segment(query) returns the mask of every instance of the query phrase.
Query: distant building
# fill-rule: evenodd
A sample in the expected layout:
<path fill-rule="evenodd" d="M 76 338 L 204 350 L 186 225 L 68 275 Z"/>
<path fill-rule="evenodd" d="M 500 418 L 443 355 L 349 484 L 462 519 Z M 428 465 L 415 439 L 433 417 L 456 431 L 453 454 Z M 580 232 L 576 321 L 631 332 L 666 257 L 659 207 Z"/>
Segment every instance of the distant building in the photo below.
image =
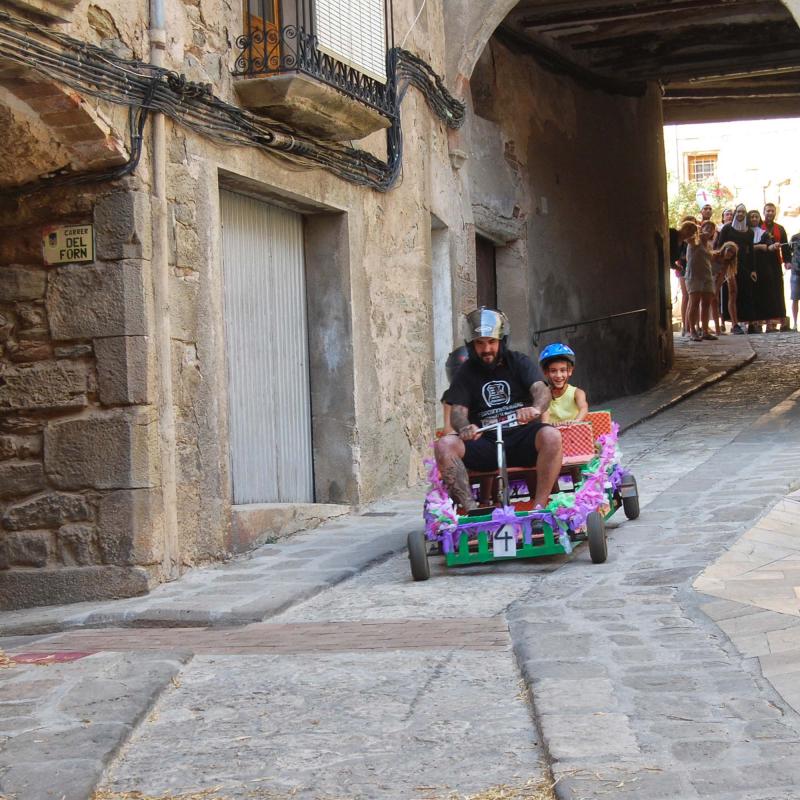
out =
<path fill-rule="evenodd" d="M 765 202 L 774 202 L 778 207 L 778 217 L 786 222 L 788 227 L 800 227 L 800 118 L 791 118 L 664 126 L 665 158 L 671 193 L 679 182 L 718 181 L 732 192 L 736 202 L 743 202 L 749 208 L 762 209 Z"/>

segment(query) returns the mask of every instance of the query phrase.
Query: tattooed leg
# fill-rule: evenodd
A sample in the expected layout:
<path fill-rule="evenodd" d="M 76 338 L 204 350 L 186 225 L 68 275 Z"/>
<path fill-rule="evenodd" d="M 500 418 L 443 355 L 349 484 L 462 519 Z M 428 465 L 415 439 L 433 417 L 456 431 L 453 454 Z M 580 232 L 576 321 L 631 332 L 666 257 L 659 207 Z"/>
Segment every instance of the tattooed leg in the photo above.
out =
<path fill-rule="evenodd" d="M 445 458 L 440 468 L 442 477 L 452 499 L 467 512 L 478 505 L 473 496 L 467 472 L 462 460 L 456 456 L 451 455 Z"/>
<path fill-rule="evenodd" d="M 435 447 L 436 461 L 443 480 L 453 501 L 467 511 L 473 509 L 477 504 L 473 498 L 467 471 L 462 461 L 465 451 L 465 446 L 461 439 L 454 437 L 443 437 L 436 442 Z"/>

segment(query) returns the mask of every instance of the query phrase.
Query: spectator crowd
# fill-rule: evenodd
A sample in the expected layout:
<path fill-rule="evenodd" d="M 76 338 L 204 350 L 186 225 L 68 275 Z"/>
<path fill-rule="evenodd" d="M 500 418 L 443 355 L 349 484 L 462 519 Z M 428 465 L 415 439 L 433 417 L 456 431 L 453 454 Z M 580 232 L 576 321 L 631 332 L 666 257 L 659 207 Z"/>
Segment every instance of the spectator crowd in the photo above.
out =
<path fill-rule="evenodd" d="M 727 332 L 726 323 L 730 322 L 732 334 L 797 330 L 800 298 L 800 232 L 788 239 L 786 229 L 775 221 L 777 209 L 774 203 L 766 203 L 762 213 L 757 210 L 748 211 L 744 203 L 724 210 L 720 223 L 714 222 L 712 205 L 701 206 L 699 219 L 691 215 L 683 219 L 677 229 L 670 228 L 670 258 L 680 285 L 682 334 L 693 341 L 712 340 Z M 784 275 L 790 273 L 791 325 L 785 308 Z"/>

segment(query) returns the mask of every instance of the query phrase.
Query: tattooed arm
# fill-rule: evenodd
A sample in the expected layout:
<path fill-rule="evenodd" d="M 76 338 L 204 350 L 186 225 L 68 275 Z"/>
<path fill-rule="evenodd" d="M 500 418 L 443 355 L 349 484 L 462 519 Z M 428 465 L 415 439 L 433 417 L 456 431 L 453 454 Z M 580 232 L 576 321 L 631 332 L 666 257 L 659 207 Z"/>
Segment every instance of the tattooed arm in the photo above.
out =
<path fill-rule="evenodd" d="M 468 414 L 468 407 L 461 405 L 453 405 L 451 412 L 451 425 L 463 441 L 475 440 L 481 436 L 476 426 L 469 423 Z"/>
<path fill-rule="evenodd" d="M 524 407 L 517 412 L 517 419 L 524 424 L 537 420 L 541 420 L 543 415 L 548 411 L 551 395 L 549 388 L 543 381 L 537 381 L 530 386 L 530 393 L 533 405 L 528 407 Z"/>

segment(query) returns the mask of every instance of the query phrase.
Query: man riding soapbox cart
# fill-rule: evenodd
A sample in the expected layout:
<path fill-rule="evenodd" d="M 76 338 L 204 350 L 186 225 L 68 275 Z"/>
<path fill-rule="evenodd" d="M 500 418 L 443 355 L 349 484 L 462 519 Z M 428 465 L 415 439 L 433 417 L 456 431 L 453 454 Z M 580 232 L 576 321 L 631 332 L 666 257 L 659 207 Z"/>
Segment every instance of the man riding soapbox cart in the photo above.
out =
<path fill-rule="evenodd" d="M 534 509 L 532 501 L 536 477 L 535 468 L 506 466 L 503 430 L 516 425 L 514 414 L 482 430 L 496 430 L 498 470 L 488 472 L 468 472 L 473 493 L 480 506 L 466 514 L 459 514 L 440 477 L 435 461 L 427 461 L 431 488 L 424 506 L 425 531 L 414 531 L 408 535 L 408 552 L 413 580 L 420 581 L 430 578 L 428 543 L 436 543 L 435 549 L 444 554 L 447 567 L 509 559 L 522 559 L 570 553 L 576 543 L 587 541 L 592 563 L 604 563 L 607 557 L 606 521 L 621 507 L 629 520 L 639 517 L 639 503 L 636 479 L 620 466 L 617 444 L 619 428 L 608 411 L 589 412 L 585 421 L 558 426 L 563 440 L 563 460 L 558 480 L 546 508 Z"/>

